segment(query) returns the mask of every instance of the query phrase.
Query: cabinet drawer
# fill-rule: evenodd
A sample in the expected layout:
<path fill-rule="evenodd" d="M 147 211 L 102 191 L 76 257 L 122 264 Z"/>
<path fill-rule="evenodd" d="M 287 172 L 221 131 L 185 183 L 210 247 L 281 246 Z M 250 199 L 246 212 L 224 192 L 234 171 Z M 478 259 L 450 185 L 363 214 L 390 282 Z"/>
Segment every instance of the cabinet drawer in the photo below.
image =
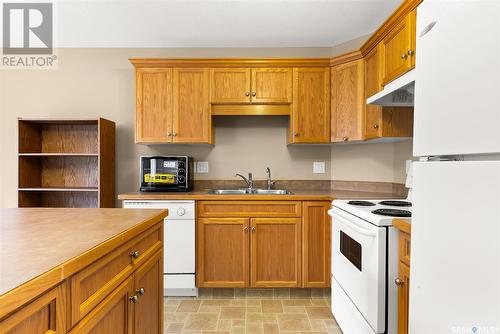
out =
<path fill-rule="evenodd" d="M 66 283 L 63 283 L 17 311 L 4 320 L 0 321 L 0 333 L 11 334 L 22 333 L 45 334 L 59 334 L 66 333 L 66 317 L 67 307 L 66 303 L 67 287 Z"/>
<path fill-rule="evenodd" d="M 408 265 L 410 265 L 410 244 L 411 246 L 410 239 L 410 235 L 406 233 L 400 231 L 399 238 L 399 260 Z"/>
<path fill-rule="evenodd" d="M 87 314 L 132 273 L 134 269 L 144 263 L 146 259 L 153 255 L 156 251 L 162 247 L 163 229 L 160 223 L 126 244 L 109 253 L 92 264 L 71 277 L 71 323 L 74 325 Z M 131 254 L 137 252 L 135 257 Z"/>
<path fill-rule="evenodd" d="M 200 201 L 197 208 L 199 217 L 301 217 L 301 201 Z"/>

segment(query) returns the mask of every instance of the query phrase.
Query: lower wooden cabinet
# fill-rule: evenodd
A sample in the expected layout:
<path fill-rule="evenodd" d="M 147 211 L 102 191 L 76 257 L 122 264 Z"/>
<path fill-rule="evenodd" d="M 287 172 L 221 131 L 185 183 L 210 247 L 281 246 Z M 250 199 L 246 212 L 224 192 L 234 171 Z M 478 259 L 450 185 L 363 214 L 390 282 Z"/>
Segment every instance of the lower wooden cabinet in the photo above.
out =
<path fill-rule="evenodd" d="M 22 334 L 26 333 L 35 334 L 59 334 L 66 333 L 67 321 L 67 284 L 64 283 L 51 290 L 26 306 L 17 311 L 6 319 L 0 322 L 0 333 L 5 334 Z"/>
<path fill-rule="evenodd" d="M 328 211 L 331 206 L 331 202 L 315 201 L 305 201 L 303 204 L 302 244 L 302 264 L 303 268 L 302 285 L 309 288 L 320 287 L 329 287 L 331 282 L 330 255 L 331 257 L 331 220 Z"/>
<path fill-rule="evenodd" d="M 398 287 L 398 334 L 409 334 L 409 303 L 410 293 L 409 295 L 410 287 L 410 247 L 411 249 L 410 235 L 411 231 L 408 224 L 403 224 L 396 220 L 394 224 L 399 230 L 399 255 L 398 276 L 395 283 Z"/>
<path fill-rule="evenodd" d="M 300 287 L 301 265 L 301 218 L 252 218 L 250 222 L 251 226 L 250 232 L 251 244 L 251 287 Z"/>
<path fill-rule="evenodd" d="M 274 205 L 269 201 L 233 201 L 198 201 L 197 206 L 197 287 L 258 287 L 262 288 L 281 287 L 330 287 L 330 218 L 327 213 L 330 206 L 330 201 L 312 201 L 308 202 L 294 201 L 284 202 L 274 201 L 279 204 L 285 203 L 291 210 L 283 210 L 283 205 Z M 227 217 L 235 211 L 234 205 L 245 209 L 239 213 L 247 217 Z"/>
<path fill-rule="evenodd" d="M 249 285 L 249 218 L 199 218 L 197 221 L 197 265 L 196 271 L 197 277 L 197 285 L 200 287 L 245 287 Z"/>

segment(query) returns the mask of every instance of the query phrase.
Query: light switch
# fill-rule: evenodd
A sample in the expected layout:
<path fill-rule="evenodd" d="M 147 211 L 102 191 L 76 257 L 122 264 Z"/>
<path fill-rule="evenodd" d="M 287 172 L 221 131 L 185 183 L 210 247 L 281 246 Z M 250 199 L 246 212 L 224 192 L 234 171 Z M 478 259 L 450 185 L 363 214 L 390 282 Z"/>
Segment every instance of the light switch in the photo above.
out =
<path fill-rule="evenodd" d="M 196 173 L 208 173 L 209 169 L 208 162 L 206 161 L 198 161 L 200 162 L 195 162 L 195 169 Z"/>
<path fill-rule="evenodd" d="M 313 173 L 318 174 L 324 174 L 325 172 L 325 162 L 313 162 Z"/>

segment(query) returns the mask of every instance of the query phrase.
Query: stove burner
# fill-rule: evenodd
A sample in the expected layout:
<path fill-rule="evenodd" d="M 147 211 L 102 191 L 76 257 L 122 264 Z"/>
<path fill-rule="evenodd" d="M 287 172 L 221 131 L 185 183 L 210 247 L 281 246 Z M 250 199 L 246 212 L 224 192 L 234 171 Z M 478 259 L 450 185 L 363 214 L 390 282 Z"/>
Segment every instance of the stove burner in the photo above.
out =
<path fill-rule="evenodd" d="M 368 201 L 364 201 L 354 200 L 353 201 L 349 201 L 348 204 L 352 205 L 363 206 L 373 206 L 376 204 Z"/>
<path fill-rule="evenodd" d="M 392 209 L 375 209 L 377 210 L 373 210 L 372 213 L 385 216 L 402 217 L 411 217 L 411 212 L 406 210 Z"/>
<path fill-rule="evenodd" d="M 411 207 L 412 205 L 412 203 L 411 202 L 395 200 L 385 200 L 380 202 L 378 204 L 391 206 L 406 207 Z"/>

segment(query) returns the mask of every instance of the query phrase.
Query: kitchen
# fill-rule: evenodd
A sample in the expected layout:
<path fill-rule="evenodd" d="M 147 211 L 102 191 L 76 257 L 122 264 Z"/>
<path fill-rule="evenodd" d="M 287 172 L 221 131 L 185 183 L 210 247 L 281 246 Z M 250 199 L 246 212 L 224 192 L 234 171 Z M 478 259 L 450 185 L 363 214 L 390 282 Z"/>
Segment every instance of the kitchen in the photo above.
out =
<path fill-rule="evenodd" d="M 247 18 L 222 35 L 206 29 L 213 41 L 184 36 L 188 44 L 178 43 L 181 36 L 169 35 L 178 46 L 162 44 L 152 34 L 146 42 L 131 43 L 113 29 L 100 39 L 89 29 L 84 29 L 91 44 L 66 42 L 57 50 L 57 68 L 32 70 L 1 69 L 1 147 L 5 162 L 1 166 L 2 247 L 0 333 L 125 332 L 129 333 L 180 332 L 264 333 L 293 332 L 356 333 L 446 333 L 499 332 L 500 313 L 498 293 L 498 233 L 500 189 L 498 100 L 480 97 L 498 95 L 498 76 L 488 76 L 489 85 L 482 84 L 487 74 L 499 72 L 498 30 L 485 28 L 499 25 L 498 5 L 493 1 L 472 2 L 413 1 L 278 3 L 259 19 L 264 28 L 282 10 L 299 17 L 306 8 L 305 35 L 285 43 L 257 29 L 260 43 L 236 36 Z M 55 263 L 30 268 L 17 256 L 42 248 Z M 67 5 L 54 2 L 60 13 L 87 21 L 90 12 L 77 14 L 85 3 Z M 318 34 L 326 7 L 339 19 L 328 34 Z M 55 232 L 41 237 L 30 251 L 25 242 L 8 243 L 19 235 L 31 240 L 43 227 Z M 168 0 L 162 4 L 179 16 L 193 7 Z M 482 225 L 473 239 L 481 242 L 455 247 L 472 233 L 467 221 Z M 459 32 L 474 39 L 451 60 L 444 57 L 460 46 Z M 35 315 L 49 322 L 43 330 L 31 328 L 24 319 Z M 49 291 L 55 291 L 48 307 L 57 320 L 38 309 Z M 220 2 L 207 2 L 201 9 L 218 16 Z M 342 9 L 350 14 L 349 32 L 340 28 Z M 108 309 L 121 300 L 122 316 L 114 319 Z M 30 215 L 56 216 L 37 226 Z M 16 262 L 26 275 L 10 276 L 9 269 Z M 90 231 L 94 231 L 88 243 L 70 243 Z M 68 242 L 64 253 L 58 254 L 57 236 Z M 235 2 L 232 15 L 237 15 L 249 2 Z M 148 11 L 147 2 L 136 1 L 132 9 Z M 60 222 L 65 220 L 79 220 L 73 230 Z M 112 8 L 130 16 L 130 5 Z M 478 63 L 475 50 L 488 49 Z M 439 253 L 432 252 L 431 243 L 440 244 Z M 475 273 L 492 269 L 492 273 L 478 277 Z M 441 311 L 449 304 L 456 305 L 454 311 Z M 41 284 L 47 276 L 54 277 L 48 285 Z M 96 10 L 105 8 L 103 2 L 95 2 Z M 461 65 L 475 71 L 455 71 Z M 62 321 L 56 314 L 69 313 Z M 472 300 L 485 307 L 470 306 Z M 467 205 L 456 204 L 465 197 Z"/>

